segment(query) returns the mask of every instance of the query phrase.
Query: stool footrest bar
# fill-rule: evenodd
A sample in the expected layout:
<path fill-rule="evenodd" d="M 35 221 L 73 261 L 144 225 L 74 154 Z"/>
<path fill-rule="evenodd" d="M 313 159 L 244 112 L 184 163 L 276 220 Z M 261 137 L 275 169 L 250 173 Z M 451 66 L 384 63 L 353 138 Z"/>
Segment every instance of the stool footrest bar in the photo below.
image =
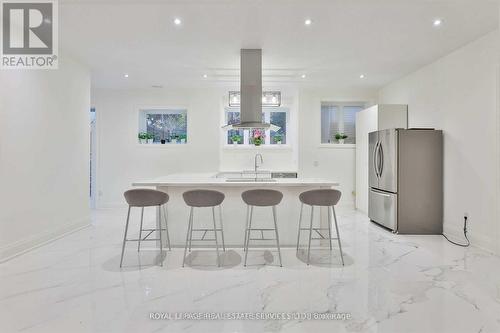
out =
<path fill-rule="evenodd" d="M 154 230 L 150 231 L 149 231 L 146 236 L 142 237 L 142 240 L 146 240 L 154 231 Z M 142 235 L 142 229 L 141 231 L 141 237 Z"/>

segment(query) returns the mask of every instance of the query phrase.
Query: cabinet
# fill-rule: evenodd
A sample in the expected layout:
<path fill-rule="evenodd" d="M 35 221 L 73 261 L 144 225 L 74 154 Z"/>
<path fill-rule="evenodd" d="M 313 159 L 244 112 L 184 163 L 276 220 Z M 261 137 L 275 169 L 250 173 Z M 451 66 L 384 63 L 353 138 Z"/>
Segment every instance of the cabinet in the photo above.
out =
<path fill-rule="evenodd" d="M 370 132 L 393 128 L 408 128 L 408 109 L 407 105 L 391 104 L 382 104 L 373 106 L 357 113 L 356 116 L 356 208 L 364 213 L 368 213 L 368 200 L 369 186 L 368 182 L 369 162 L 369 140 L 368 135 Z"/>

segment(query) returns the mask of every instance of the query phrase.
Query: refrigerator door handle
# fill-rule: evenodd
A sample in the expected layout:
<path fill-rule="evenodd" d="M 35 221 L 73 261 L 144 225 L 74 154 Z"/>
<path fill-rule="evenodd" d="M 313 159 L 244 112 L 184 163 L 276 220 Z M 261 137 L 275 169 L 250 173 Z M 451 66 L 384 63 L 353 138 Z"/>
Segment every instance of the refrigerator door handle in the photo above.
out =
<path fill-rule="evenodd" d="M 378 179 L 379 176 L 378 171 L 378 148 L 379 142 L 376 142 L 375 147 L 373 154 L 373 166 L 375 173 Z"/>
<path fill-rule="evenodd" d="M 379 177 L 381 177 L 383 172 L 384 164 L 384 154 L 382 144 L 379 144 L 379 162 Z"/>

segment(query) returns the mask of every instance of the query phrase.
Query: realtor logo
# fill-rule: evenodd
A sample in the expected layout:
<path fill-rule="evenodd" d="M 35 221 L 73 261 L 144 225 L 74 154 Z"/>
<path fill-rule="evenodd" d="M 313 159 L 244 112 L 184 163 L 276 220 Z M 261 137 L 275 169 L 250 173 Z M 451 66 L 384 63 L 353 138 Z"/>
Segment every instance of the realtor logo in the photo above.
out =
<path fill-rule="evenodd" d="M 57 4 L 56 0 L 52 0 L 24 2 L 13 0 L 1 2 L 2 32 L 1 31 L 2 40 L 1 69 L 57 69 L 58 61 L 57 52 L 58 48 L 57 31 Z"/>

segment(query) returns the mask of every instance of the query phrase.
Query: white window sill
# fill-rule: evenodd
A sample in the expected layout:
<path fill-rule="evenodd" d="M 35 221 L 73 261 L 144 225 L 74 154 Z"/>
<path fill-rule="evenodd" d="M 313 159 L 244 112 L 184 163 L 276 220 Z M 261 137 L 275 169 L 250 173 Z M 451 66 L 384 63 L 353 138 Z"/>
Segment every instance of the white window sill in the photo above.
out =
<path fill-rule="evenodd" d="M 174 143 L 156 144 L 142 144 L 138 143 L 136 144 L 138 147 L 151 148 L 169 148 L 180 147 L 184 147 L 189 145 L 189 143 Z"/>
<path fill-rule="evenodd" d="M 331 143 L 329 144 L 321 144 L 320 143 L 319 148 L 336 149 L 354 149 L 356 148 L 356 144 L 341 144 Z"/>
<path fill-rule="evenodd" d="M 232 150 L 284 150 L 291 150 L 292 148 L 291 146 L 287 144 L 277 145 L 262 145 L 258 146 L 252 145 L 233 145 L 227 144 L 223 146 L 223 149 Z"/>

